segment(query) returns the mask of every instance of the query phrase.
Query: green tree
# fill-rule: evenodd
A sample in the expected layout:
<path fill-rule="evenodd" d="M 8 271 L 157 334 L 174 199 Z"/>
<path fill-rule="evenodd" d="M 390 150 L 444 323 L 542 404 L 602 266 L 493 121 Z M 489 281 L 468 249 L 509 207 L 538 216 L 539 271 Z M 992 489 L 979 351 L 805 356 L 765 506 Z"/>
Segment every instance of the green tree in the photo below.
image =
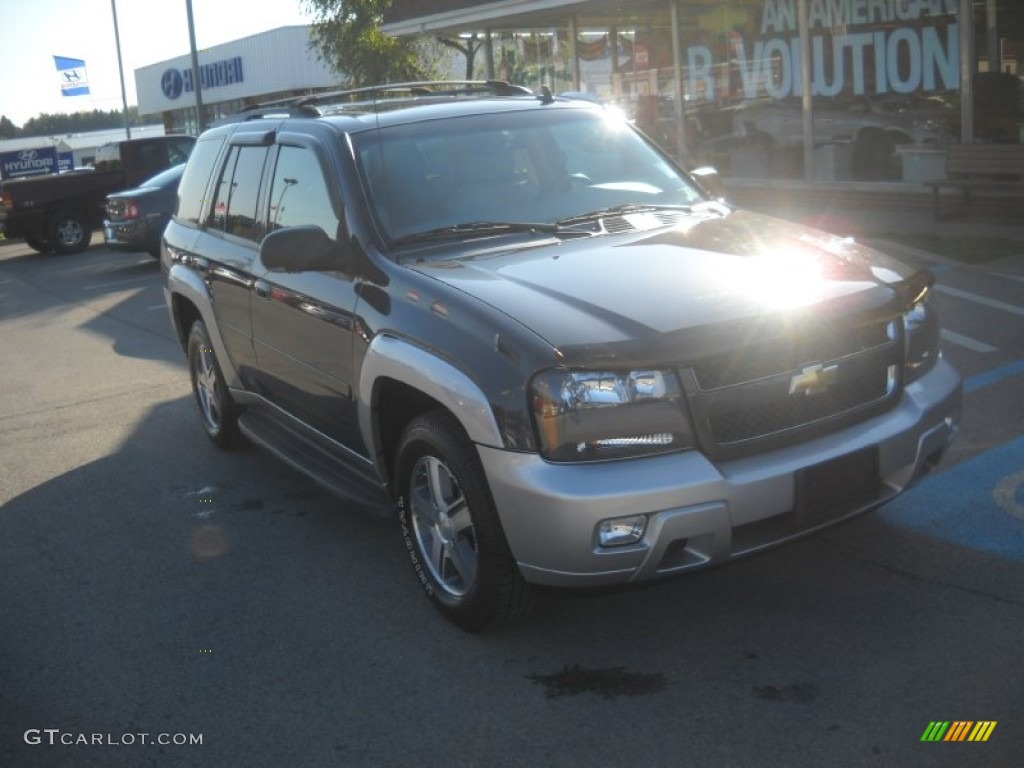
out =
<path fill-rule="evenodd" d="M 6 116 L 0 115 L 0 139 L 5 139 L 16 138 L 20 132 L 17 126 L 8 118 Z"/>
<path fill-rule="evenodd" d="M 358 86 L 425 79 L 436 75 L 428 69 L 420 41 L 412 38 L 399 38 L 386 35 L 379 29 L 392 0 L 302 0 L 313 17 L 311 44 L 319 59 L 338 73 L 346 85 Z"/>
<path fill-rule="evenodd" d="M 477 53 L 484 44 L 484 40 L 478 37 L 477 33 L 473 33 L 468 37 L 464 39 L 459 37 L 446 37 L 440 36 L 435 39 L 438 43 L 459 53 L 465 58 L 465 79 L 473 79 L 475 74 L 475 58 Z"/>
<path fill-rule="evenodd" d="M 53 114 L 43 113 L 28 120 L 17 135 L 23 136 L 50 136 L 121 128 L 124 124 L 124 116 L 121 110 L 102 111 L 95 109 L 91 111 L 84 111 L 68 114 Z M 128 109 L 130 125 L 141 125 L 136 106 Z"/>

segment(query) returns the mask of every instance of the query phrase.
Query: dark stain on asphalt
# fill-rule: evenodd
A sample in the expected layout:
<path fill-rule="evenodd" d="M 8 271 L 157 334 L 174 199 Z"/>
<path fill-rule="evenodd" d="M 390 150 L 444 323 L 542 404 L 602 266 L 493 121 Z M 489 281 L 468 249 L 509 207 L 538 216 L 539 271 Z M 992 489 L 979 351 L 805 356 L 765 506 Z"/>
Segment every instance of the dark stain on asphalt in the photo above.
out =
<path fill-rule="evenodd" d="M 319 490 L 315 489 L 309 489 L 311 490 L 293 491 L 284 493 L 285 498 L 291 501 L 295 502 L 320 499 L 324 496 Z"/>
<path fill-rule="evenodd" d="M 264 503 L 262 500 L 254 499 L 245 499 L 243 500 L 232 504 L 230 508 L 231 511 L 258 511 L 264 509 Z"/>
<path fill-rule="evenodd" d="M 809 683 L 797 683 L 780 687 L 768 685 L 753 687 L 753 692 L 756 698 L 769 701 L 776 701 L 796 703 L 807 703 L 817 699 L 819 692 L 816 685 Z"/>
<path fill-rule="evenodd" d="M 586 669 L 577 664 L 567 665 L 559 672 L 547 675 L 537 674 L 527 676 L 532 682 L 545 686 L 547 699 L 591 693 L 606 699 L 612 699 L 621 696 L 635 696 L 655 694 L 666 688 L 666 677 L 660 673 L 642 673 L 626 671 L 623 667 L 614 667 L 601 669 Z"/>

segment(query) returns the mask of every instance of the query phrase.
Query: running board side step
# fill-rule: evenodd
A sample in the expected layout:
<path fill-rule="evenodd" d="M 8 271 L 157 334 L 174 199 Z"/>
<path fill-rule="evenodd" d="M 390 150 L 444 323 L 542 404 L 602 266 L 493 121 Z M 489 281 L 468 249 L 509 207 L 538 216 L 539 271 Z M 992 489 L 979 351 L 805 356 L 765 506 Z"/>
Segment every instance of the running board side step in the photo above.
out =
<path fill-rule="evenodd" d="M 250 408 L 240 414 L 238 423 L 241 433 L 253 443 L 265 449 L 295 469 L 309 477 L 334 495 L 358 505 L 374 515 L 386 517 L 395 517 L 396 508 L 383 485 L 366 474 L 361 472 L 345 459 L 342 451 L 329 440 L 275 416 L 271 410 L 260 408 Z"/>

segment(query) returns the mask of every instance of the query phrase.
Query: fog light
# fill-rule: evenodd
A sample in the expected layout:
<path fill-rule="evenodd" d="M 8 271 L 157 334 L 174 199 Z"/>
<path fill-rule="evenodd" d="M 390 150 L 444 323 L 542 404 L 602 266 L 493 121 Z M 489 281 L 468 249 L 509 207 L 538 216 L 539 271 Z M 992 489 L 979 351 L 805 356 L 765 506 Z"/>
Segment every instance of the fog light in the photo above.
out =
<path fill-rule="evenodd" d="M 598 542 L 601 547 L 611 547 L 622 546 L 636 543 L 642 539 L 646 527 L 647 519 L 644 515 L 638 515 L 601 521 L 598 526 Z"/>

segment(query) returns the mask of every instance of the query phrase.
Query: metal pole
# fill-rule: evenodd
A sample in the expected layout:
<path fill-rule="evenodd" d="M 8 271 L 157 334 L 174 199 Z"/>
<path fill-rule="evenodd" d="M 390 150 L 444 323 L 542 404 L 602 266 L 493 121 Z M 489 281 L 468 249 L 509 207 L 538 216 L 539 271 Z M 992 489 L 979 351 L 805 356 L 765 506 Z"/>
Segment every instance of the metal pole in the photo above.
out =
<path fill-rule="evenodd" d="M 798 24 L 800 44 L 803 131 L 804 139 L 803 145 L 804 171 L 804 180 L 809 182 L 815 180 L 814 134 L 810 34 L 808 19 L 808 0 L 799 0 L 798 7 Z"/>
<path fill-rule="evenodd" d="M 572 89 L 575 91 L 579 91 L 581 87 L 581 74 L 577 44 L 578 31 L 577 18 L 575 14 L 571 14 L 569 18 L 569 54 L 571 61 Z"/>
<path fill-rule="evenodd" d="M 678 161 L 682 164 L 686 164 L 688 151 L 686 144 L 686 121 L 685 90 L 683 82 L 682 49 L 680 34 L 678 0 L 669 0 L 672 41 L 674 80 L 673 97 L 675 102 L 676 142 L 676 152 Z"/>
<path fill-rule="evenodd" d="M 495 80 L 494 55 L 492 32 L 488 27 L 485 31 L 484 43 L 486 78 L 489 80 Z"/>
<path fill-rule="evenodd" d="M 973 0 L 960 0 L 958 24 L 960 56 L 959 68 L 960 76 L 960 96 L 961 134 L 960 141 L 965 144 L 974 143 L 974 111 L 973 107 L 974 93 L 973 76 L 975 69 L 974 26 L 973 19 Z"/>
<path fill-rule="evenodd" d="M 131 139 L 131 133 L 130 124 L 124 79 L 122 58 L 119 37 L 119 32 L 115 0 L 111 0 L 115 37 L 115 44 L 117 53 L 119 74 L 123 108 L 124 125 L 126 132 L 126 138 Z"/>
<path fill-rule="evenodd" d="M 1002 64 L 997 27 L 997 11 L 996 0 L 987 0 L 986 7 L 987 54 L 988 60 L 988 68 L 989 72 L 1002 72 Z"/>
<path fill-rule="evenodd" d="M 205 129 L 199 68 L 192 8 L 192 4 L 191 0 L 186 0 L 187 15 L 190 43 L 192 72 L 197 116 L 197 133 L 202 133 Z"/>

